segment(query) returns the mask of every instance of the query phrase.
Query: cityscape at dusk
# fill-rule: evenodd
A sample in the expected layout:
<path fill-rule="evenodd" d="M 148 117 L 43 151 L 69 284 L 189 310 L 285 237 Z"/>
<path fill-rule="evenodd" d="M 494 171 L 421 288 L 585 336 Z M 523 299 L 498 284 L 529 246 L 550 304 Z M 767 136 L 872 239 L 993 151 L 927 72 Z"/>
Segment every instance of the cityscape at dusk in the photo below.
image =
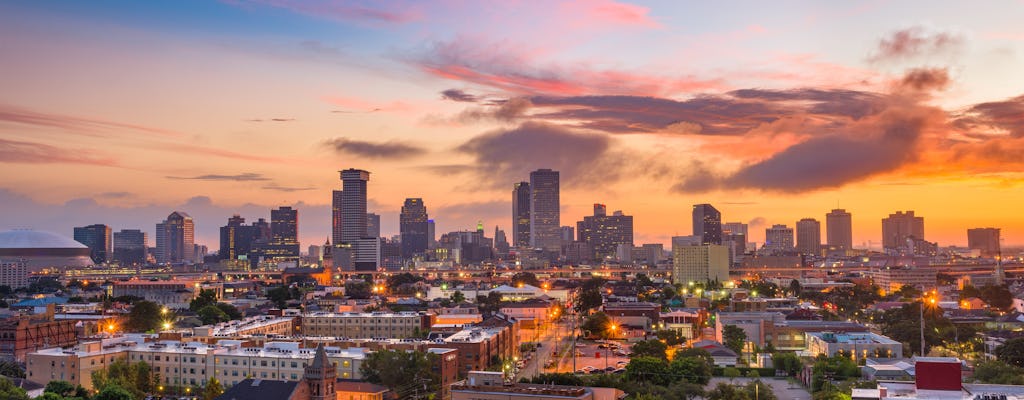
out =
<path fill-rule="evenodd" d="M 653 400 L 1024 400 L 1024 97 L 1023 1 L 699 2 L 620 0 L 483 1 L 253 0 L 139 1 L 0 1 L 0 364 L 0 400 Z"/>

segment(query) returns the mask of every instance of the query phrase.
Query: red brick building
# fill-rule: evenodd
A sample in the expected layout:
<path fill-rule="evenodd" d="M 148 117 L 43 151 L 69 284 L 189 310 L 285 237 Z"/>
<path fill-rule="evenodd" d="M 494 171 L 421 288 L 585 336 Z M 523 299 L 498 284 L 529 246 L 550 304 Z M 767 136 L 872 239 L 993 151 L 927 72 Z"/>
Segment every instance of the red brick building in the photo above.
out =
<path fill-rule="evenodd" d="M 17 360 L 19 362 L 24 362 L 27 353 L 45 348 L 69 346 L 77 343 L 76 321 L 70 320 L 54 320 L 54 305 L 47 305 L 47 312 L 39 315 L 17 316 L 0 321 L 0 357 Z"/>

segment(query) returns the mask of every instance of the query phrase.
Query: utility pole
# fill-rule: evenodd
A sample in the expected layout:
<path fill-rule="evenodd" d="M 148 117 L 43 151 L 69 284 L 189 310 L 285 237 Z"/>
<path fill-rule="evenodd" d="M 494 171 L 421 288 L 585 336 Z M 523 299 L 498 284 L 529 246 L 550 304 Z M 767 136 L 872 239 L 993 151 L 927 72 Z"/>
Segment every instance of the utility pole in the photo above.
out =
<path fill-rule="evenodd" d="M 924 353 L 925 349 L 924 325 L 923 310 L 925 305 L 925 301 L 923 298 L 921 304 L 919 308 L 920 314 L 920 356 L 923 357 L 926 355 Z"/>

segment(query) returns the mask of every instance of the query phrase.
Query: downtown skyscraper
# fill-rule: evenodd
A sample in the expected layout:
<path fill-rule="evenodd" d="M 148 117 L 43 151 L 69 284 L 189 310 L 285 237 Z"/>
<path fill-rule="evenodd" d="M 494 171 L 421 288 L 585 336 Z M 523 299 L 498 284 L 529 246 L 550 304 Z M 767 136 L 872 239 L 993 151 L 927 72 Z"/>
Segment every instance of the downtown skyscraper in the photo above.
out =
<path fill-rule="evenodd" d="M 796 224 L 796 250 L 804 254 L 821 256 L 821 231 L 820 222 L 812 218 L 805 218 L 800 220 Z"/>
<path fill-rule="evenodd" d="M 830 250 L 841 250 L 843 251 L 852 249 L 852 218 L 850 213 L 843 209 L 834 209 L 826 215 L 826 239 L 827 245 Z"/>
<path fill-rule="evenodd" d="M 347 169 L 340 171 L 340 177 L 342 181 L 342 190 L 332 192 L 332 229 L 334 245 L 339 251 L 332 253 L 332 261 L 344 269 L 352 269 L 362 271 L 369 271 L 376 270 L 381 258 L 379 237 L 368 237 L 367 216 L 367 186 L 370 174 L 367 170 Z"/>
<path fill-rule="evenodd" d="M 710 204 L 698 204 L 693 206 L 692 219 L 693 235 L 700 238 L 702 244 L 722 244 L 722 224 L 721 213 Z"/>
<path fill-rule="evenodd" d="M 909 211 L 903 212 L 897 211 L 886 218 L 882 219 L 882 236 L 883 248 L 889 250 L 906 248 L 908 239 L 925 240 L 924 233 L 924 221 L 923 217 L 915 216 L 914 211 Z"/>
<path fill-rule="evenodd" d="M 94 263 L 99 264 L 111 262 L 113 254 L 112 229 L 108 226 L 101 223 L 82 227 L 75 227 L 73 233 L 73 239 L 85 245 L 90 248 L 90 256 Z"/>
<path fill-rule="evenodd" d="M 121 231 L 113 233 L 113 241 L 114 261 L 122 265 L 136 265 L 146 263 L 148 256 L 148 247 L 147 234 L 141 230 L 135 229 L 122 229 Z"/>
<path fill-rule="evenodd" d="M 531 194 L 529 182 L 519 182 L 514 185 L 512 196 L 512 232 L 512 245 L 516 247 L 526 247 L 530 245 L 530 212 Z"/>
<path fill-rule="evenodd" d="M 612 216 L 607 215 L 607 210 L 605 204 L 594 204 L 594 214 L 590 216 L 585 216 L 582 221 L 577 223 L 577 235 L 579 241 L 587 243 L 594 259 L 599 261 L 614 258 L 619 245 L 628 245 L 631 249 L 633 245 L 633 217 L 625 215 L 620 211 L 615 211 Z"/>
<path fill-rule="evenodd" d="M 552 253 L 560 253 L 561 249 L 560 224 L 560 191 L 559 172 L 548 169 L 540 169 L 530 173 L 530 247 L 539 248 Z"/>
<path fill-rule="evenodd" d="M 422 198 L 407 198 L 401 208 L 400 221 L 401 251 L 401 257 L 404 259 L 410 259 L 416 255 L 422 254 L 427 250 L 429 242 L 428 235 L 428 213 Z"/>
<path fill-rule="evenodd" d="M 185 212 L 175 211 L 170 214 L 165 221 L 156 224 L 156 252 L 155 257 L 158 264 L 179 264 L 184 263 L 188 264 L 195 263 L 194 254 L 195 249 L 194 240 L 195 227 L 192 217 Z"/>

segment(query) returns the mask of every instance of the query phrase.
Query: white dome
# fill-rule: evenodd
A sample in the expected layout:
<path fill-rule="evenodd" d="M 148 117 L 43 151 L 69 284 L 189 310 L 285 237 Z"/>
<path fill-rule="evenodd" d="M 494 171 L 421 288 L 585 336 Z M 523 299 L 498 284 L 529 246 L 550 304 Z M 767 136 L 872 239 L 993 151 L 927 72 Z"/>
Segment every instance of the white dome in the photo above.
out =
<path fill-rule="evenodd" d="M 70 248 L 79 249 L 88 247 L 70 238 L 53 233 L 44 231 L 24 230 L 12 230 L 10 231 L 0 232 L 0 249 L 66 249 Z"/>

